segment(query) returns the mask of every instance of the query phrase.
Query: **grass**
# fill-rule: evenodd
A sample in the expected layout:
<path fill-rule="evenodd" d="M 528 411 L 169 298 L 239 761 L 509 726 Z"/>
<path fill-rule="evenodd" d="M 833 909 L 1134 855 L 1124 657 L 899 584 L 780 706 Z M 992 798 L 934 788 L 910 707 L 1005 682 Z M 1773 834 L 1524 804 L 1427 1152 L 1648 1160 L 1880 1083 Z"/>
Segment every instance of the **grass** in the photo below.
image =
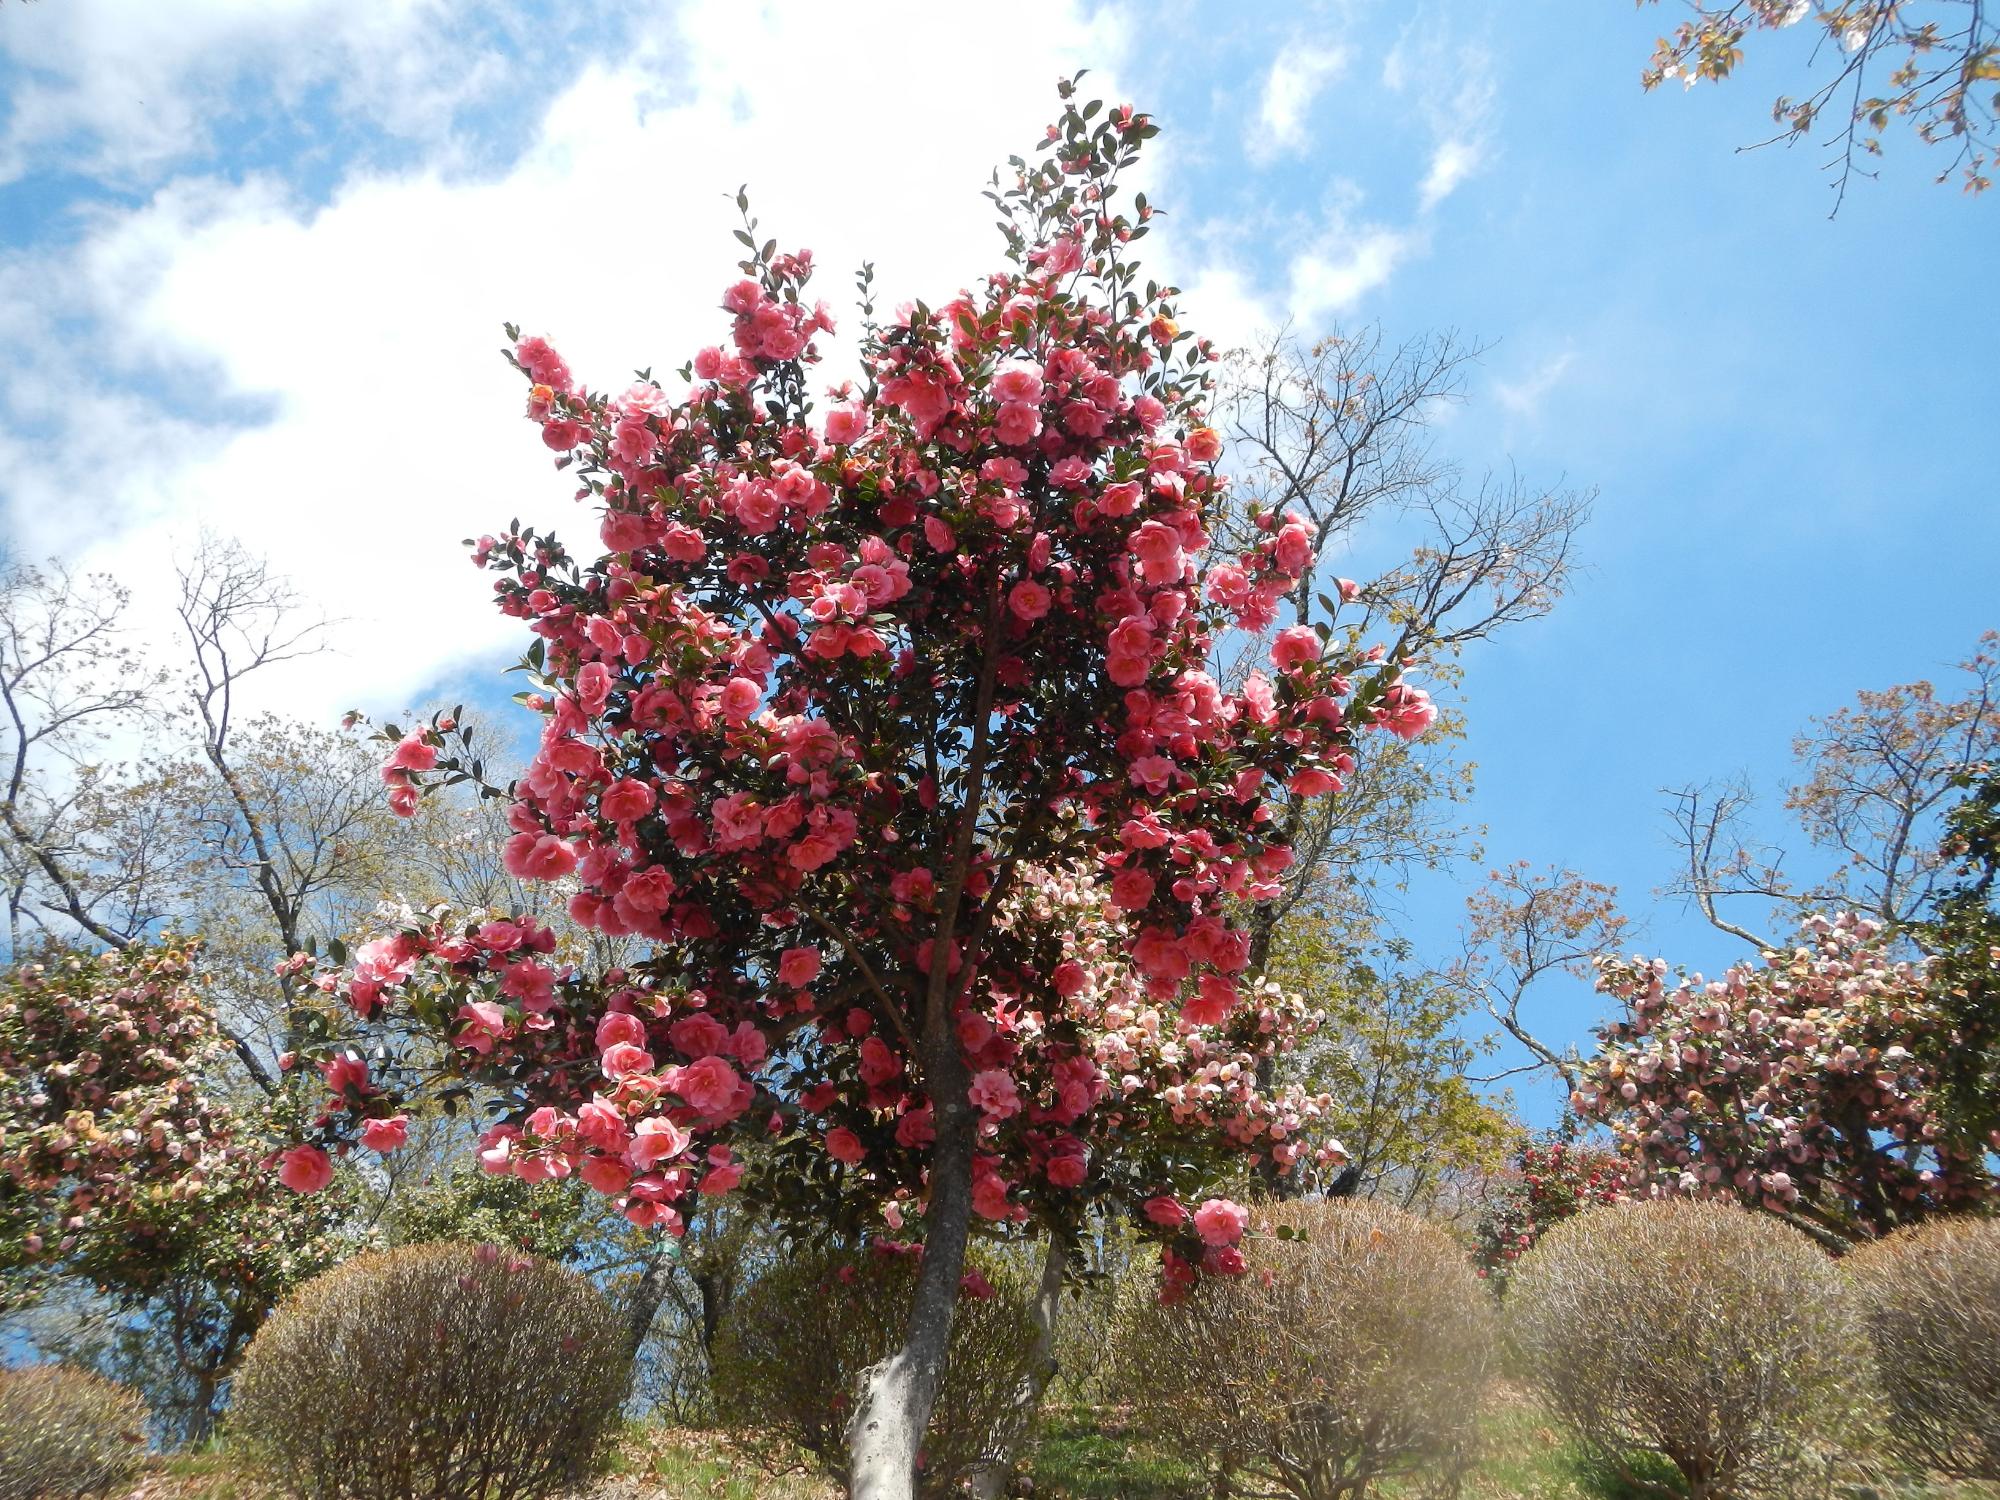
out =
<path fill-rule="evenodd" d="M 1036 1500 L 1206 1500 L 1211 1492 L 1209 1469 L 1198 1458 L 1134 1429 L 1119 1411 L 1060 1405 L 1045 1411 L 1039 1442 L 1025 1470 Z M 729 1448 L 724 1436 L 635 1423 L 624 1434 L 603 1478 L 577 1500 L 838 1500 L 837 1488 L 815 1477 L 767 1475 Z M 1497 1388 L 1482 1421 L 1484 1452 L 1459 1493 L 1466 1500 L 1641 1500 L 1641 1493 L 1595 1471 L 1533 1402 L 1504 1387 Z M 132 1500 L 279 1500 L 275 1492 L 236 1469 L 228 1450 L 210 1448 L 156 1459 Z M 2000 1485 L 1930 1485 L 1908 1480 L 1881 1481 L 1876 1488 L 1835 1488 L 1842 1500 L 2000 1500 Z M 1380 1485 L 1381 1500 L 1416 1500 L 1424 1489 L 1411 1482 Z"/>

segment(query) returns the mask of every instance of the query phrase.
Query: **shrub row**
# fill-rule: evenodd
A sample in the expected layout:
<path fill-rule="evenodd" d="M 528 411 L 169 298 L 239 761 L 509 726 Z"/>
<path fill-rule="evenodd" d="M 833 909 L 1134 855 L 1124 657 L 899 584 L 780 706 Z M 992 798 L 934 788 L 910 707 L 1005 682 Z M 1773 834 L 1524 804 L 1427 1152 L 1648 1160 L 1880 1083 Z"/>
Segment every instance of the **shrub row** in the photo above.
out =
<path fill-rule="evenodd" d="M 1967 1479 L 2000 1479 L 2000 1220 L 1942 1220 L 1865 1247 L 1840 1264 L 1783 1222 L 1733 1206 L 1677 1200 L 1597 1208 L 1557 1226 L 1518 1262 L 1502 1314 L 1452 1236 L 1413 1215 L 1370 1202 L 1267 1205 L 1246 1242 L 1248 1274 L 1207 1280 L 1183 1299 L 1127 1307 L 1109 1339 L 1113 1384 L 1144 1426 L 1213 1464 L 1221 1488 L 1240 1481 L 1301 1500 L 1356 1496 L 1395 1476 L 1450 1490 L 1476 1457 L 1479 1403 L 1503 1346 L 1590 1459 L 1632 1491 L 1712 1497 L 1786 1493 L 1828 1481 L 1859 1433 L 1917 1470 Z M 526 1500 L 574 1484 L 602 1452 L 629 1375 L 618 1317 L 578 1274 L 489 1246 L 423 1245 L 360 1257 L 307 1285 L 259 1331 L 235 1383 L 232 1432 L 290 1492 L 314 1500 Z M 741 1442 L 773 1468 L 808 1465 L 844 1481 L 845 1430 L 858 1380 L 896 1347 L 919 1261 L 911 1248 L 801 1253 L 738 1299 L 715 1350 L 716 1402 Z M 88 1497 L 128 1481 L 144 1453 L 144 1409 L 131 1393 L 79 1370 L 43 1367 L 0 1373 L 0 1500 Z M 994 1442 L 1038 1352 L 1028 1301 L 1016 1277 L 984 1262 L 969 1270 L 923 1460 L 923 1494 L 953 1494 L 996 1457 Z"/>

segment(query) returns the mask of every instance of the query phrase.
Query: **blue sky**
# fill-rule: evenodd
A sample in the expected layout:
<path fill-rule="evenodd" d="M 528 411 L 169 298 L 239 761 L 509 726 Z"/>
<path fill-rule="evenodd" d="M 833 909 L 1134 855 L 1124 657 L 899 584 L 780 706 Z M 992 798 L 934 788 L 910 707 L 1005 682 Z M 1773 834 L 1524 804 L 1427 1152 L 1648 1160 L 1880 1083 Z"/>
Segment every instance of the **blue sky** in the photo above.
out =
<path fill-rule="evenodd" d="M 818 250 L 836 306 L 858 259 L 875 258 L 890 296 L 948 292 L 996 259 L 979 184 L 1049 116 L 1053 78 L 1081 66 L 1162 121 L 1152 194 L 1171 211 L 1148 254 L 1188 289 L 1189 322 L 1228 341 L 1287 314 L 1306 332 L 1378 320 L 1392 339 L 1449 327 L 1493 345 L 1439 441 L 1462 464 L 1599 488 L 1579 581 L 1552 617 L 1472 652 L 1464 692 L 1489 858 L 1568 864 L 1622 888 L 1652 947 L 1711 971 L 1738 954 L 1650 891 L 1671 873 L 1659 788 L 1745 772 L 1777 797 L 1796 730 L 1862 689 L 1946 671 L 1996 619 L 1990 363 L 2000 320 L 1988 291 L 2000 206 L 1929 182 L 1942 163 L 1895 134 L 1879 181 L 1858 183 L 1836 220 L 1817 148 L 1744 152 L 1801 66 L 1803 38 L 1779 37 L 1728 86 L 1645 96 L 1637 78 L 1667 11 L 1544 3 L 825 7 L 626 0 L 596 7 L 315 0 L 42 0 L 0 8 L 0 333 L 14 358 L 0 389 L 0 495 L 11 550 L 117 569 L 157 620 L 161 558 L 205 525 L 245 535 L 347 623 L 342 656 L 272 686 L 272 705 L 317 715 L 474 694 L 518 648 L 457 544 L 516 513 L 567 522 L 567 487 L 551 477 L 494 346 L 506 318 L 549 333 L 588 380 L 674 365 L 716 333 L 711 306 L 733 260 L 724 194 L 749 181 L 768 231 Z M 1443 880 L 1414 895 L 1411 927 L 1427 947 L 1448 943 L 1461 889 Z M 1594 1008 L 1582 989 L 1548 997 L 1546 1030 L 1576 1037 Z"/>

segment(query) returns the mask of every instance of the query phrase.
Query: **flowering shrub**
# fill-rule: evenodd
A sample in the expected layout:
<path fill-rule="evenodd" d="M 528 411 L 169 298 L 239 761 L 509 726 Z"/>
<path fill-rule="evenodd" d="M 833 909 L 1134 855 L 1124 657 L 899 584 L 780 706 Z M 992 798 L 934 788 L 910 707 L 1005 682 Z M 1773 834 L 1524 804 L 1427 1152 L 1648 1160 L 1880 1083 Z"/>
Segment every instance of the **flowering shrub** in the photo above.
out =
<path fill-rule="evenodd" d="M 1476 1230 L 1475 1266 L 1501 1292 L 1513 1266 L 1547 1229 L 1588 1207 L 1621 1201 L 1628 1193 L 1624 1164 L 1610 1152 L 1557 1139 L 1523 1142 L 1508 1178 L 1502 1181 L 1483 1209 Z"/>
<path fill-rule="evenodd" d="M 1934 1221 L 1865 1246 L 1842 1262 L 1858 1289 L 1861 1316 L 1874 1349 L 1879 1391 L 1889 1407 L 1883 1427 L 1888 1445 L 1914 1468 L 1969 1479 L 2000 1480 L 2000 1220 L 1955 1218 Z"/>
<path fill-rule="evenodd" d="M 840 1484 L 848 1483 L 846 1433 L 862 1372 L 897 1349 L 914 1289 L 922 1246 L 880 1240 L 861 1252 L 802 1252 L 761 1277 L 729 1310 L 714 1350 L 714 1393 L 722 1420 L 764 1465 L 782 1472 L 803 1457 Z M 1033 1357 L 1034 1335 L 1025 1300 L 1011 1279 L 987 1263 L 965 1271 L 951 1330 L 948 1363 L 923 1441 L 920 1495 L 954 1495 L 981 1464 L 992 1460 L 997 1417 L 1013 1397 Z"/>
<path fill-rule="evenodd" d="M 403 1500 L 418 1494 L 441 1500 L 508 1500 L 557 1492 L 587 1472 L 617 1416 L 629 1374 L 616 1313 L 601 1295 L 577 1273 L 492 1246 L 430 1244 L 365 1254 L 310 1282 L 276 1311 L 254 1339 L 234 1385 L 231 1426 L 292 1493 L 314 1500 Z"/>
<path fill-rule="evenodd" d="M 1799 1231 L 1731 1204 L 1675 1199 L 1592 1209 L 1552 1228 L 1515 1270 L 1504 1306 L 1506 1330 L 1518 1361 L 1588 1453 L 1629 1484 L 1652 1491 L 1643 1470 L 1662 1457 L 1680 1470 L 1690 1500 L 1784 1489 L 1807 1473 L 1818 1450 L 1834 1445 L 1857 1416 L 1866 1388 L 1867 1348 L 1835 1263 Z"/>
<path fill-rule="evenodd" d="M 194 972 L 194 940 L 169 938 L 154 946 L 98 954 L 64 953 L 17 966 L 0 977 L 0 1183 L 0 1299 L 29 1297 L 52 1277 L 75 1274 L 126 1300 L 142 1300 L 173 1280 L 194 1279 L 231 1288 L 232 1314 L 244 1337 L 284 1288 L 330 1264 L 340 1251 L 331 1237 L 340 1204 L 302 1204 L 275 1186 L 265 1166 L 265 1122 L 229 1105 L 209 1078 L 226 1044 Z"/>
<path fill-rule="evenodd" d="M 501 608 L 533 634 L 524 702 L 544 719 L 538 754 L 509 793 L 507 868 L 522 879 L 566 882 L 575 922 L 652 945 L 643 962 L 593 975 L 551 961 L 553 938 L 531 922 L 423 923 L 371 941 L 333 985 L 364 1022 L 445 1040 L 454 1066 L 507 1088 L 520 1107 L 482 1146 L 494 1170 L 582 1176 L 639 1223 L 677 1227 L 681 1196 L 738 1187 L 743 1136 L 770 1139 L 769 1168 L 749 1185 L 787 1217 L 858 1231 L 922 1211 L 927 1256 L 891 1422 L 861 1421 L 906 1473 L 939 1364 L 970 1218 L 1076 1224 L 1093 1200 L 1128 1207 L 1194 1183 L 1186 1138 L 1283 1161 L 1300 1151 L 1291 1111 L 1259 1101 L 1254 1060 L 1282 1042 L 1286 1015 L 1250 977 L 1241 904 L 1271 898 L 1290 859 L 1273 806 L 1339 790 L 1358 728 L 1418 736 L 1434 717 L 1426 696 L 1354 636 L 1290 628 L 1232 691 L 1207 670 L 1222 634 L 1266 629 L 1313 559 L 1302 518 L 1254 513 L 1241 551 L 1212 549 L 1223 443 L 1204 417 L 1210 350 L 1176 326 L 1172 289 L 1142 281 L 1130 254 L 1152 210 L 1118 183 L 1155 127 L 1142 115 L 1094 102 L 1067 107 L 1036 156 L 994 187 L 1009 263 L 939 304 L 913 303 L 861 331 L 862 382 L 836 382 L 815 410 L 816 341 L 833 319 L 806 295 L 812 258 L 759 242 L 746 208 L 742 277 L 722 293 L 727 341 L 696 352 L 674 392 L 647 378 L 615 394 L 587 389 L 542 338 L 515 339 L 532 419 L 594 513 L 599 551 L 516 525 L 475 545 Z M 394 1131 L 394 1076 L 333 1056 L 334 1107 L 291 1171 L 309 1189 L 331 1144 Z M 393 806 L 409 811 L 423 787 L 482 774 L 448 717 L 399 737 L 384 770 Z M 1073 916 L 1080 902 L 1124 925 L 1117 956 L 1144 1008 L 1096 998 Z M 1149 1221 L 1203 1259 L 1184 1213 Z"/>
<path fill-rule="evenodd" d="M 1794 949 L 1733 967 L 1719 981 L 1669 980 L 1664 961 L 1621 960 L 1601 963 L 1599 988 L 1629 1006 L 1630 1018 L 1600 1031 L 1601 1045 L 1571 1103 L 1579 1114 L 1611 1128 L 1635 1189 L 1727 1197 L 1791 1216 L 1847 1239 L 1874 1237 L 1936 1211 L 1991 1199 L 1995 1186 L 1979 1143 L 1956 1134 L 1936 1109 L 1940 1067 L 1957 1042 L 1946 1012 L 1928 987 L 1927 965 L 1893 957 L 1878 923 L 1847 915 L 1808 920 Z"/>
<path fill-rule="evenodd" d="M 1455 1240 L 1442 1229 L 1386 1204 L 1350 1200 L 1260 1208 L 1247 1277 L 1211 1283 L 1176 1303 L 1136 1309 L 1120 1330 L 1119 1385 L 1144 1421 L 1169 1440 L 1256 1480 L 1258 1490 L 1317 1500 L 1364 1494 L 1377 1479 L 1398 1474 L 1445 1480 L 1463 1471 L 1473 1456 L 1480 1397 L 1493 1357 L 1496 1326 L 1493 1308 Z"/>
<path fill-rule="evenodd" d="M 129 1483 L 146 1453 L 145 1407 L 131 1391 L 86 1372 L 65 1366 L 46 1365 L 0 1371 L 0 1500 L 78 1500 Z"/>

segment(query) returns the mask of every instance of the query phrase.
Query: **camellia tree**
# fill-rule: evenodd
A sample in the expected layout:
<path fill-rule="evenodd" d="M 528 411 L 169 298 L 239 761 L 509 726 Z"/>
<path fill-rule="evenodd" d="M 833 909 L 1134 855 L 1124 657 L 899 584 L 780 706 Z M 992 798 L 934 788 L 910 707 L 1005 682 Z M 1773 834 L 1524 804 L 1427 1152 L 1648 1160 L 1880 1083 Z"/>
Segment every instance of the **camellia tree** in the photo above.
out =
<path fill-rule="evenodd" d="M 1985 1143 L 1940 1107 L 1942 1066 L 1958 1044 L 1950 1013 L 1931 983 L 1928 961 L 1897 957 L 1882 926 L 1870 919 L 1846 915 L 1808 919 L 1795 946 L 1731 968 L 1719 981 L 1670 980 L 1665 961 L 1610 959 L 1600 963 L 1600 989 L 1626 1003 L 1630 1018 L 1602 1029 L 1599 1053 L 1585 1064 L 1570 1103 L 1580 1115 L 1609 1126 L 1636 1188 L 1730 1197 L 1785 1217 L 1838 1250 L 1940 1211 L 1977 1206 L 1995 1194 Z"/>
<path fill-rule="evenodd" d="M 1476 1226 L 1474 1259 L 1479 1275 L 1502 1292 L 1516 1262 L 1531 1249 L 1545 1231 L 1589 1207 L 1623 1201 L 1630 1193 L 1624 1161 L 1606 1149 L 1565 1139 L 1559 1134 L 1547 1138 L 1522 1140 L 1509 1171 L 1494 1183 Z"/>
<path fill-rule="evenodd" d="M 206 1430 L 221 1382 L 271 1306 L 292 1286 L 323 1269 L 341 1255 L 339 1196 L 302 1203 L 271 1182 L 266 1132 L 277 1128 L 286 1100 L 252 1112 L 235 1107 L 217 1090 L 215 1074 L 230 1046 L 197 979 L 197 944 L 172 937 L 105 953 L 54 952 L 0 975 L 0 1308 L 34 1302 L 65 1283 L 85 1283 L 125 1312 L 142 1309 L 150 1340 L 173 1349 L 173 1377 L 153 1393 L 172 1407 L 160 1416 L 194 1435 Z"/>
<path fill-rule="evenodd" d="M 850 1430 L 855 1495 L 909 1496 L 973 1223 L 1079 1222 L 1088 1206 L 1127 1203 L 1167 1243 L 1171 1278 L 1240 1270 L 1244 1211 L 1220 1199 L 1188 1207 L 1200 1152 L 1227 1146 L 1286 1162 L 1301 1154 L 1316 1102 L 1260 1092 L 1255 1073 L 1296 1017 L 1248 968 L 1243 912 L 1272 893 L 1292 854 L 1273 830 L 1282 800 L 1337 792 L 1357 727 L 1421 734 L 1433 709 L 1355 630 L 1290 628 L 1233 692 L 1207 670 L 1220 637 L 1265 627 L 1311 557 L 1302 522 L 1265 513 L 1241 550 L 1211 549 L 1222 441 L 1203 419 L 1210 350 L 1175 326 L 1171 290 L 1143 281 L 1130 252 L 1151 218 L 1143 195 L 1122 206 L 1119 179 L 1156 128 L 1140 113 L 1076 102 L 1070 85 L 1062 120 L 990 195 L 1004 217 L 1008 265 L 955 297 L 864 326 L 861 378 L 815 417 L 807 380 L 830 315 L 803 298 L 811 257 L 759 243 L 746 211 L 744 276 L 723 294 L 731 341 L 696 354 L 677 398 L 646 378 L 617 396 L 586 391 L 541 339 L 518 339 L 512 355 L 531 383 L 528 410 L 598 516 L 602 553 L 583 560 L 547 534 L 517 527 L 476 544 L 503 608 L 534 632 L 527 704 L 545 717 L 540 750 L 511 793 L 507 866 L 522 877 L 574 883 L 568 911 L 585 928 L 643 939 L 644 959 L 596 974 L 551 962 L 552 936 L 534 922 L 416 920 L 366 944 L 344 974 L 327 976 L 385 1053 L 333 1050 L 337 1093 L 285 1172 L 302 1189 L 326 1178 L 326 1148 L 396 1129 L 397 1099 L 426 1048 L 500 1092 L 511 1112 L 483 1137 L 486 1165 L 530 1177 L 573 1172 L 623 1202 L 628 1218 L 672 1227 L 685 1192 L 750 1191 L 791 1223 L 922 1232 L 923 1263 L 902 1348 L 868 1375 Z M 411 809 L 423 787 L 481 773 L 447 720 L 403 735 L 386 768 L 393 804 Z"/>

